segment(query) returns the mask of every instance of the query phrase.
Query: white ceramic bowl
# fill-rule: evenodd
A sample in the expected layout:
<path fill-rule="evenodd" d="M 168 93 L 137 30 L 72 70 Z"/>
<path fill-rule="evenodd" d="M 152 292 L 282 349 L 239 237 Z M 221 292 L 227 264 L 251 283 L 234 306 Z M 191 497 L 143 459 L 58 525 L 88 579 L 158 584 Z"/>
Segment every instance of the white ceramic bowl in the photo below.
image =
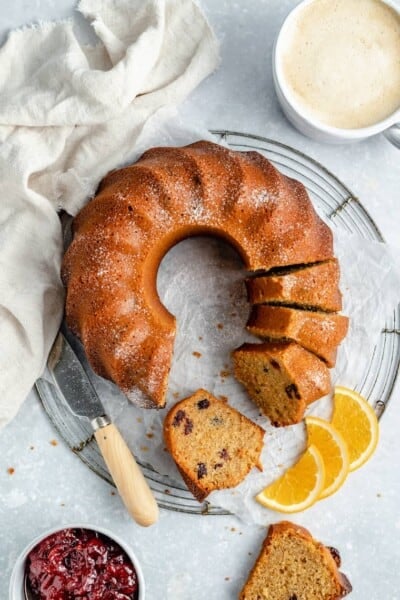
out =
<path fill-rule="evenodd" d="M 117 543 L 126 553 L 130 559 L 136 571 L 139 589 L 138 600 L 145 600 L 145 584 L 143 574 L 137 558 L 130 546 L 123 540 L 113 532 L 103 527 L 89 524 L 68 524 L 62 527 L 57 527 L 45 532 L 33 540 L 21 553 L 15 563 L 10 580 L 9 593 L 9 600 L 25 600 L 24 589 L 24 580 L 26 559 L 32 549 L 43 540 L 52 534 L 65 529 L 89 529 L 104 535 Z"/>
<path fill-rule="evenodd" d="M 385 119 L 367 127 L 355 129 L 343 129 L 330 126 L 323 123 L 305 113 L 304 109 L 293 96 L 283 74 L 281 57 L 290 27 L 292 22 L 303 8 L 315 0 L 303 0 L 287 16 L 280 30 L 273 48 L 273 80 L 278 99 L 283 111 L 290 122 L 303 134 L 318 141 L 333 143 L 348 143 L 365 139 L 369 137 L 383 132 L 394 145 L 400 148 L 400 109 Z M 380 0 L 393 9 L 400 15 L 398 8 L 391 0 Z"/>

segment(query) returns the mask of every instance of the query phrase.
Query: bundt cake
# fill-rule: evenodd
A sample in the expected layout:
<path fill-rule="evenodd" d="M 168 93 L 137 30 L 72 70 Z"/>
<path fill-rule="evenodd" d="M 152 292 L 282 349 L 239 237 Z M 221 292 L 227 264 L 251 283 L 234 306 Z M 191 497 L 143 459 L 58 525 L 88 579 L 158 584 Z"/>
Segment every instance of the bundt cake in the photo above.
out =
<path fill-rule="evenodd" d="M 268 342 L 261 344 L 245 344 L 233 352 L 234 372 L 236 379 L 244 385 L 249 395 L 275 426 L 284 426 L 298 423 L 303 417 L 306 406 L 317 399 L 329 393 L 331 389 L 330 375 L 328 366 L 315 355 L 294 342 Z"/>
<path fill-rule="evenodd" d="M 295 341 L 324 360 L 329 367 L 334 367 L 336 359 L 337 347 L 346 335 L 348 327 L 348 318 L 340 314 L 319 312 L 279 306 L 261 305 L 255 305 L 252 310 L 247 325 L 248 330 L 259 337 L 271 340 L 290 340 Z"/>
<path fill-rule="evenodd" d="M 309 532 L 304 528 L 289 522 L 283 521 L 269 527 L 268 535 L 264 541 L 262 549 L 245 585 L 240 594 L 240 600 L 338 600 L 352 591 L 352 587 L 346 576 L 339 571 L 340 565 L 340 555 L 336 549 L 325 546 L 314 539 Z"/>
<path fill-rule="evenodd" d="M 261 471 L 260 455 L 263 445 L 264 430 L 222 400 L 217 399 L 204 390 L 198 390 L 194 395 L 179 402 L 171 409 L 164 421 L 164 436 L 166 444 L 186 484 L 197 500 L 202 501 L 212 490 L 234 487 L 246 476 L 253 467 L 258 467 Z"/>
<path fill-rule="evenodd" d="M 248 299 L 251 304 L 271 303 L 331 312 L 336 312 L 342 310 L 342 299 L 339 284 L 340 269 L 337 259 L 332 259 L 328 261 L 272 274 L 265 276 L 247 279 L 246 283 Z"/>
<path fill-rule="evenodd" d="M 161 303 L 156 290 L 156 275 L 161 259 L 172 246 L 184 238 L 197 235 L 219 236 L 232 244 L 239 252 L 247 269 L 253 271 L 328 260 L 333 257 L 332 234 L 316 213 L 302 184 L 283 175 L 266 159 L 256 152 L 234 152 L 214 143 L 202 141 L 182 148 L 155 148 L 148 151 L 133 165 L 111 172 L 101 183 L 96 197 L 84 207 L 74 220 L 72 242 L 66 253 L 62 269 L 62 277 L 67 289 L 66 304 L 66 319 L 71 330 L 81 338 L 90 363 L 98 374 L 115 382 L 133 402 L 145 407 L 164 407 L 175 334 L 175 319 Z"/>

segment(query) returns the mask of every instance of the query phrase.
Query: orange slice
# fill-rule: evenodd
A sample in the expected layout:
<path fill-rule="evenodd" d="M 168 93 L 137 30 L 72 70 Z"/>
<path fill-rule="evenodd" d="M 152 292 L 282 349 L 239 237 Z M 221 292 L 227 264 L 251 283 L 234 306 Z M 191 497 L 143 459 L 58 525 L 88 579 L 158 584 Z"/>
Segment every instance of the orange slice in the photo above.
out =
<path fill-rule="evenodd" d="M 331 423 L 319 418 L 310 416 L 305 419 L 307 429 L 308 443 L 314 445 L 320 453 L 323 459 L 325 470 L 325 479 L 324 486 L 320 495 L 321 499 L 329 496 L 339 489 L 344 482 L 349 472 L 350 460 L 346 442 L 342 436 Z"/>
<path fill-rule="evenodd" d="M 345 440 L 348 446 L 350 462 L 349 469 L 352 471 L 360 467 L 369 459 L 376 448 L 379 437 L 379 424 L 375 413 L 372 407 L 361 395 L 354 391 L 345 387 L 338 386 L 335 388 L 334 403 L 334 410 L 332 420 L 332 424 L 341 434 Z"/>
<path fill-rule="evenodd" d="M 285 513 L 292 513 L 302 511 L 309 507 L 317 501 L 324 486 L 325 476 L 325 470 L 322 456 L 314 445 L 309 445 L 297 463 L 287 470 L 281 477 L 264 489 L 261 493 L 256 496 L 256 500 L 263 505 L 270 509 Z"/>

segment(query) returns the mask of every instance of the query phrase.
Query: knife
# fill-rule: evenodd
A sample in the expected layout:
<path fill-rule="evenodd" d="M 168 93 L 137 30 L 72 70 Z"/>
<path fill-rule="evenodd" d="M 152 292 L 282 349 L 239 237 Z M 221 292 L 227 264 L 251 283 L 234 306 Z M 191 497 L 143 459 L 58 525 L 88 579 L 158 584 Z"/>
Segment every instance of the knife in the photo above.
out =
<path fill-rule="evenodd" d="M 59 387 L 62 391 L 64 397 L 72 412 L 79 417 L 88 419 L 94 431 L 94 435 L 102 455 L 122 500 L 130 514 L 137 523 L 143 526 L 150 526 L 158 520 L 158 506 L 143 474 L 136 462 L 134 457 L 117 428 L 111 421 L 72 346 L 73 341 L 69 332 L 63 327 L 53 347 L 49 359 L 49 366 Z"/>

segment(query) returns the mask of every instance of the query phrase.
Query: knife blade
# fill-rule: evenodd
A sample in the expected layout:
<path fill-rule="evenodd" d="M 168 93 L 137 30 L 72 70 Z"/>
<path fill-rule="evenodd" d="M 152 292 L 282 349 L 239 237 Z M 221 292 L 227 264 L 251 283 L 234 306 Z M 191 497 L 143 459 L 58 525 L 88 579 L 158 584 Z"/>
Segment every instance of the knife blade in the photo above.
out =
<path fill-rule="evenodd" d="M 94 435 L 106 464 L 118 491 L 127 509 L 136 522 L 143 526 L 150 526 L 158 520 L 158 507 L 153 495 L 134 457 L 117 428 L 105 411 L 101 401 L 73 347 L 74 342 L 71 333 L 63 326 L 49 356 L 48 366 L 53 374 L 54 380 L 64 397 L 72 412 L 79 417 L 89 419 L 94 431 Z"/>
<path fill-rule="evenodd" d="M 85 371 L 81 363 L 67 338 L 65 330 L 59 334 L 59 338 L 56 345 L 54 346 L 49 360 L 54 378 L 72 412 L 79 417 L 84 417 L 92 421 L 99 417 L 106 417 L 106 412 L 99 397 Z"/>

